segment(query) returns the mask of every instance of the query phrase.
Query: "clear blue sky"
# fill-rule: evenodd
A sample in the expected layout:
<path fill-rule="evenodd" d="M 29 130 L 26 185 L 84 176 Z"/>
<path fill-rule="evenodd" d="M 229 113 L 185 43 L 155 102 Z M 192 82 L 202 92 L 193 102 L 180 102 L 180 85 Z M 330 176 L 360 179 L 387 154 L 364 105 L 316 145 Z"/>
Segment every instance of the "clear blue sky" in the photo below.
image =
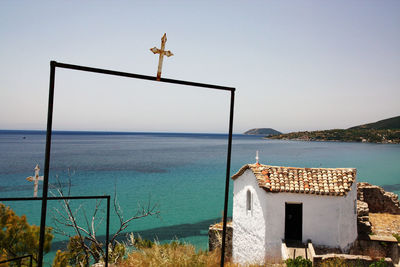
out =
<path fill-rule="evenodd" d="M 18 1 L 0 1 L 0 129 L 45 129 L 46 124 L 50 60 L 155 76 L 158 58 L 148 50 L 154 46 L 159 47 L 162 34 L 166 31 L 168 39 L 166 47 L 174 53 L 173 57 L 164 59 L 163 77 L 237 87 L 234 128 L 237 133 L 256 127 L 269 127 L 286 132 L 290 131 L 343 128 L 400 115 L 400 1 L 346 1 Z M 54 122 L 54 129 L 65 130 L 167 131 L 190 132 L 227 132 L 229 93 L 111 77 L 68 70 L 57 70 Z"/>

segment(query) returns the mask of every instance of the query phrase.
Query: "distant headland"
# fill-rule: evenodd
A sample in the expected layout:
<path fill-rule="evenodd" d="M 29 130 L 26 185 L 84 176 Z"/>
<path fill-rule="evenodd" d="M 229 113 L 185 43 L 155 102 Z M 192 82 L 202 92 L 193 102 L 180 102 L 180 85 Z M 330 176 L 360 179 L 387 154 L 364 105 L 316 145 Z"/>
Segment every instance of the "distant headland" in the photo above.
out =
<path fill-rule="evenodd" d="M 255 129 L 251 129 L 245 132 L 244 133 L 244 134 L 249 135 L 261 135 L 268 136 L 281 135 L 282 133 L 278 131 L 271 128 L 253 128 Z"/>
<path fill-rule="evenodd" d="M 314 131 L 304 131 L 270 136 L 266 136 L 265 138 L 272 139 L 297 140 L 306 141 L 331 141 L 354 142 L 384 143 L 391 143 L 400 144 L 400 116 L 391 118 L 382 120 L 375 122 L 352 127 L 347 129 L 337 129 Z"/>

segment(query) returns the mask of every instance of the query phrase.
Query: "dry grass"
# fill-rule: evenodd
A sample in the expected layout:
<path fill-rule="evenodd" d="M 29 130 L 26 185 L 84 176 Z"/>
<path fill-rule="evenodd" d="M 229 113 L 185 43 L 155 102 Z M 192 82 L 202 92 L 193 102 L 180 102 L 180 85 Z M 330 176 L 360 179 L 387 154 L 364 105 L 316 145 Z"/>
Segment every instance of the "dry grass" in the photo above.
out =
<path fill-rule="evenodd" d="M 370 221 L 372 225 L 372 232 L 378 235 L 391 236 L 393 235 L 391 234 L 400 234 L 400 215 L 397 215 L 385 213 L 370 213 L 369 216 Z"/>
<path fill-rule="evenodd" d="M 215 252 L 206 253 L 201 251 L 196 253 L 195 247 L 191 245 L 180 244 L 175 242 L 170 244 L 155 244 L 150 248 L 142 248 L 129 254 L 128 257 L 120 266 L 168 266 L 213 266 L 218 266 L 215 264 L 218 260 L 218 254 Z"/>
<path fill-rule="evenodd" d="M 356 267 L 357 265 L 353 263 L 349 263 L 347 262 L 342 258 L 331 258 L 333 259 L 324 260 L 321 264 L 320 266 L 323 267 Z"/>
<path fill-rule="evenodd" d="M 338 257 L 334 258 L 332 258 L 324 260 L 319 266 L 322 267 L 355 267 L 372 266 L 380 267 L 389 266 L 384 262 L 383 258 L 377 259 L 375 259 L 373 263 L 366 263 L 358 260 L 346 261 L 345 259 Z"/>
<path fill-rule="evenodd" d="M 150 248 L 142 248 L 129 254 L 126 260 L 117 265 L 123 267 L 133 266 L 156 267 L 216 267 L 220 266 L 220 252 L 218 249 L 211 252 L 197 251 L 193 245 L 187 244 L 182 244 L 175 242 L 168 244 L 162 244 L 156 243 Z M 225 265 L 225 267 L 238 267 L 240 266 L 229 261 Z M 259 267 L 264 265 L 248 265 L 248 267 Z M 286 266 L 283 264 L 279 264 L 277 265 L 265 265 L 267 266 Z"/>
<path fill-rule="evenodd" d="M 386 257 L 385 252 L 381 250 L 379 250 L 373 247 L 371 247 L 366 249 L 365 248 L 363 255 L 365 255 L 370 257 L 374 260 L 378 260 L 382 258 Z"/>

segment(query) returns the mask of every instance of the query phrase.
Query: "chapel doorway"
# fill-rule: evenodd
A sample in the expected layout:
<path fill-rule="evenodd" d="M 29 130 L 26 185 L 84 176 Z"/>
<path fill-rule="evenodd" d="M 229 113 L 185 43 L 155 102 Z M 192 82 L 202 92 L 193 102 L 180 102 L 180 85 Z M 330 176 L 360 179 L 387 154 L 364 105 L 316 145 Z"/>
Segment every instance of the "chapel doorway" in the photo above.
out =
<path fill-rule="evenodd" d="M 302 240 L 302 203 L 298 204 L 285 203 L 285 240 L 288 241 L 297 241 L 301 242 Z"/>

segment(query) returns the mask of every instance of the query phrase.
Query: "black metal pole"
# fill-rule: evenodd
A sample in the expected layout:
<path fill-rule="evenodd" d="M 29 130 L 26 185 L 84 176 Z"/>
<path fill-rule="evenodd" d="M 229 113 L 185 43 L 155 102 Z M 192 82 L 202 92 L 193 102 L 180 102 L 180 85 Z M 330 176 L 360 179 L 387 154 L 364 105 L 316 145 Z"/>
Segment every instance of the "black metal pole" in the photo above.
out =
<path fill-rule="evenodd" d="M 230 173 L 231 157 L 232 143 L 233 123 L 234 107 L 235 91 L 234 88 L 231 92 L 230 110 L 229 127 L 228 151 L 227 156 L 227 165 L 226 172 L 225 191 L 224 209 L 223 220 L 223 228 L 222 241 L 220 266 L 222 267 L 224 266 L 225 256 L 226 233 L 227 215 L 228 209 L 229 189 Z"/>
<path fill-rule="evenodd" d="M 46 138 L 45 163 L 44 174 L 43 186 L 42 199 L 41 217 L 40 228 L 39 249 L 38 262 L 38 267 L 43 267 L 43 256 L 45 237 L 46 218 L 47 206 L 48 189 L 49 177 L 50 153 L 51 147 L 52 125 L 53 111 L 54 93 L 55 75 L 55 61 L 50 61 L 50 79 L 49 88 L 48 111 L 47 125 Z"/>
<path fill-rule="evenodd" d="M 99 196 L 76 196 L 58 197 L 47 197 L 47 200 L 63 200 L 68 199 L 68 200 L 87 199 L 106 199 L 110 196 L 108 195 L 103 195 Z M 16 198 L 13 197 L 9 198 L 0 198 L 0 201 L 40 201 L 44 198 L 40 197 L 22 197 Z"/>
<path fill-rule="evenodd" d="M 201 87 L 205 88 L 221 90 L 230 91 L 234 90 L 234 88 L 230 87 L 195 82 L 180 80 L 166 78 L 162 78 L 159 80 L 157 80 L 157 77 L 131 73 L 124 72 L 105 69 L 96 68 L 84 66 L 55 62 L 56 67 L 76 70 L 102 74 L 118 76 L 130 78 L 134 78 L 147 80 L 163 82 L 190 86 Z"/>
<path fill-rule="evenodd" d="M 25 258 L 29 258 L 30 259 L 30 263 L 29 266 L 32 267 L 32 262 L 33 256 L 31 255 L 24 255 L 26 256 L 22 256 L 10 259 L 0 261 L 0 264 L 16 261 L 20 261 Z M 21 265 L 21 262 L 19 262 L 19 265 Z"/>
<path fill-rule="evenodd" d="M 105 267 L 108 267 L 109 249 L 108 251 L 109 241 L 109 232 L 110 214 L 110 196 L 108 196 L 107 199 L 107 217 L 106 226 L 107 224 L 106 231 L 106 250 L 105 263 Z"/>
<path fill-rule="evenodd" d="M 55 72 L 56 67 L 111 75 L 157 81 L 157 77 L 136 74 L 109 70 L 89 67 L 62 63 L 51 61 L 50 64 L 50 82 L 49 89 L 48 112 L 46 139 L 45 164 L 42 199 L 39 247 L 38 267 L 43 267 L 43 256 L 45 233 L 47 207 L 48 193 L 49 171 L 51 145 L 53 108 L 54 96 Z M 224 261 L 226 237 L 226 226 L 228 203 L 231 155 L 233 124 L 234 98 L 235 88 L 216 85 L 199 83 L 195 82 L 163 78 L 162 78 L 158 81 L 169 83 L 200 87 L 221 90 L 230 91 L 231 93 L 230 111 L 229 130 L 228 151 L 225 190 L 225 196 L 223 221 L 223 231 L 221 255 L 221 266 L 224 266 Z M 107 227 L 106 254 L 106 267 L 108 264 L 108 229 Z M 108 203 L 108 213 L 109 211 L 109 201 Z M 109 222 L 109 215 L 108 217 L 108 224 Z"/>

